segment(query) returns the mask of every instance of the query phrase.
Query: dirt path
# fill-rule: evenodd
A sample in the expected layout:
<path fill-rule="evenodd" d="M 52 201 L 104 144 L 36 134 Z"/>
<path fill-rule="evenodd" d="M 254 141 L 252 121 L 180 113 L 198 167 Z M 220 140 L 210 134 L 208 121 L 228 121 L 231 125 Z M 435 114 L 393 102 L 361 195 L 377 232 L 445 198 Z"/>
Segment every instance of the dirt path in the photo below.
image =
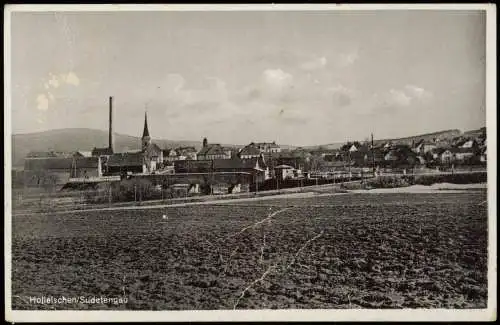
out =
<path fill-rule="evenodd" d="M 298 193 L 275 195 L 263 197 L 232 199 L 228 199 L 205 201 L 183 203 L 171 204 L 163 204 L 143 206 L 127 206 L 86 209 L 68 210 L 49 212 L 44 212 L 40 213 L 36 212 L 26 213 L 14 213 L 15 216 L 29 216 L 33 214 L 48 214 L 53 215 L 57 214 L 80 213 L 100 211 L 141 210 L 152 209 L 193 206 L 200 205 L 212 205 L 228 203 L 245 202 L 251 202 L 277 199 L 284 198 L 303 198 L 327 196 L 343 194 L 345 193 L 329 193 L 319 194 L 312 192 L 301 192 L 303 193 Z"/>

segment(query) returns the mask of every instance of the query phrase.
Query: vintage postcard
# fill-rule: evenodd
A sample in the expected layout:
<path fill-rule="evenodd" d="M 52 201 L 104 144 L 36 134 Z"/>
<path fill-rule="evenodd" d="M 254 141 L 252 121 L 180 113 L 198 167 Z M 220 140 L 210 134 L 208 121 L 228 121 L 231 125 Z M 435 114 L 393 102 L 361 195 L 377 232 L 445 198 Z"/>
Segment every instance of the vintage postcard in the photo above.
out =
<path fill-rule="evenodd" d="M 6 320 L 13 322 L 36 321 L 237 321 L 496 320 L 496 8 L 494 4 L 427 5 L 265 5 L 7 5 L 5 12 L 5 248 Z"/>

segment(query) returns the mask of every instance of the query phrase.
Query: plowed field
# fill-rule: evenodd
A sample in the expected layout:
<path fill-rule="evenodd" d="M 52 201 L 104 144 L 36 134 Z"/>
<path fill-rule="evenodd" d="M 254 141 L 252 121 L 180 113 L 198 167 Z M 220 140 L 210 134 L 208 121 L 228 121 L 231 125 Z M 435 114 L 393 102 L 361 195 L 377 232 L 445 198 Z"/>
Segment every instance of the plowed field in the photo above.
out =
<path fill-rule="evenodd" d="M 471 191 L 466 193 L 415 194 L 349 194 L 300 199 L 280 199 L 249 203 L 208 205 L 142 210 L 84 212 L 50 215 L 13 216 L 12 245 L 12 281 L 13 309 L 144 309 L 148 310 L 298 308 L 485 308 L 487 299 L 487 220 L 486 191 Z M 57 305 L 28 303 L 29 296 L 90 296 L 127 297 L 127 304 L 67 304 Z"/>

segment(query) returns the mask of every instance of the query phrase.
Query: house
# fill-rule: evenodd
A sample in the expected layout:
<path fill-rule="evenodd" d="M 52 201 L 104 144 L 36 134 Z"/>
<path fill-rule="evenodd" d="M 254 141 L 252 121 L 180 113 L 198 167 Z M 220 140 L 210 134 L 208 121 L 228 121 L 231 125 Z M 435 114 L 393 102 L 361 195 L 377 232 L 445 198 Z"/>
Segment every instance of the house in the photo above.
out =
<path fill-rule="evenodd" d="M 433 142 L 422 140 L 420 141 L 419 141 L 413 149 L 414 152 L 418 154 L 423 155 L 428 152 L 430 152 L 438 147 L 437 146 L 434 142 Z"/>
<path fill-rule="evenodd" d="M 204 160 L 227 159 L 231 159 L 232 153 L 232 151 L 227 148 L 222 147 L 220 144 L 208 144 L 208 143 L 205 138 L 203 142 L 203 146 L 197 154 L 197 159 L 200 160 Z"/>
<path fill-rule="evenodd" d="M 47 158 L 69 158 L 73 157 L 74 154 L 69 152 L 58 152 L 54 151 L 38 152 L 32 151 L 27 154 L 26 158 L 28 159 Z"/>
<path fill-rule="evenodd" d="M 456 161 L 461 162 L 469 161 L 471 159 L 475 156 L 475 153 L 472 147 L 463 147 L 463 146 L 459 148 L 455 148 L 454 152 Z"/>
<path fill-rule="evenodd" d="M 424 157 L 422 156 L 417 156 L 416 159 L 417 157 L 417 162 L 422 165 L 425 165 L 426 163 L 426 161 Z"/>
<path fill-rule="evenodd" d="M 211 160 L 178 160 L 174 162 L 174 173 L 208 173 L 212 171 L 212 167 L 213 161 Z"/>
<path fill-rule="evenodd" d="M 196 160 L 197 158 L 197 151 L 194 147 L 190 146 L 186 147 L 179 147 L 175 149 L 176 153 L 177 156 L 179 160 Z"/>
<path fill-rule="evenodd" d="M 163 155 L 164 162 L 165 161 L 172 162 L 177 160 L 181 160 L 178 158 L 178 154 L 177 150 L 173 149 L 164 149 L 163 151 L 162 149 Z"/>
<path fill-rule="evenodd" d="M 480 161 L 484 163 L 485 162 L 487 162 L 487 149 L 485 145 L 481 150 L 480 153 Z"/>
<path fill-rule="evenodd" d="M 391 149 L 385 154 L 384 159 L 386 161 L 391 162 L 395 162 L 399 160 L 400 158 L 399 152 L 397 150 L 393 149 Z"/>
<path fill-rule="evenodd" d="M 438 147 L 432 150 L 431 151 L 431 152 L 426 155 L 428 156 L 432 156 L 433 160 L 437 160 L 440 159 L 441 155 L 445 150 L 446 152 L 446 148 L 442 148 Z"/>
<path fill-rule="evenodd" d="M 272 164 L 276 166 L 279 165 L 287 165 L 291 166 L 296 169 L 303 169 L 305 165 L 307 162 L 305 157 L 301 157 L 299 154 L 290 152 L 282 152 L 279 156 L 274 159 L 274 164 Z"/>
<path fill-rule="evenodd" d="M 371 150 L 364 155 L 364 161 L 366 165 L 374 165 L 372 164 L 378 165 L 384 162 L 385 158 L 384 151 L 378 148 L 373 148 L 375 149 Z"/>
<path fill-rule="evenodd" d="M 37 158 L 27 158 L 24 162 L 24 184 L 29 187 L 36 186 L 53 186 L 62 185 L 68 182 L 70 177 L 74 161 L 74 158 L 70 157 L 39 157 Z"/>
<path fill-rule="evenodd" d="M 25 158 L 27 159 L 46 158 L 54 158 L 59 156 L 54 152 L 52 151 L 48 151 L 46 152 L 29 152 L 26 156 Z"/>
<path fill-rule="evenodd" d="M 349 153 L 347 157 L 347 162 L 349 162 L 353 164 L 355 166 L 364 166 L 367 161 L 365 158 L 367 155 L 367 153 L 358 150 L 357 151 L 349 152 Z"/>
<path fill-rule="evenodd" d="M 163 152 L 158 145 L 154 144 L 149 144 L 148 146 L 143 149 L 142 154 L 143 153 L 146 164 L 147 172 L 153 172 L 160 168 L 161 165 L 162 167 L 163 161 Z"/>
<path fill-rule="evenodd" d="M 276 141 L 274 141 L 269 143 L 267 142 L 255 143 L 255 146 L 259 149 L 261 153 L 277 153 L 281 152 L 281 147 L 274 142 Z"/>
<path fill-rule="evenodd" d="M 250 144 L 244 147 L 239 151 L 238 156 L 242 159 L 244 159 L 257 158 L 261 156 L 262 152 L 258 147 L 258 146 L 253 143 Z"/>
<path fill-rule="evenodd" d="M 101 157 L 92 156 L 90 157 L 74 157 L 70 175 L 71 178 L 84 178 L 99 177 L 103 176 L 103 166 L 101 162 Z"/>
<path fill-rule="evenodd" d="M 230 185 L 226 183 L 215 183 L 217 184 L 212 184 L 210 185 L 211 189 L 211 194 L 220 195 L 229 194 L 230 190 Z"/>
<path fill-rule="evenodd" d="M 454 152 L 455 152 L 454 148 L 450 148 L 445 150 L 441 153 L 440 159 L 441 158 L 441 163 L 450 163 L 455 161 L 455 156 Z"/>
<path fill-rule="evenodd" d="M 219 159 L 213 160 L 213 172 L 236 172 L 247 173 L 251 176 L 254 181 L 258 181 L 260 182 L 270 178 L 269 175 L 269 169 L 262 157 L 257 158 L 243 159 L 237 157 L 230 159 Z"/>
<path fill-rule="evenodd" d="M 78 150 L 80 151 L 76 151 L 73 156 L 76 157 L 92 157 L 92 151 L 82 151 Z"/>
<path fill-rule="evenodd" d="M 106 174 L 111 175 L 119 175 L 141 173 L 146 173 L 148 170 L 146 161 L 145 156 L 142 152 L 127 152 L 125 153 L 116 153 L 110 156 L 107 161 L 106 166 L 107 170 Z"/>
<path fill-rule="evenodd" d="M 460 147 L 460 148 L 464 148 L 465 150 L 465 148 L 469 149 L 474 148 L 478 146 L 478 143 L 473 139 L 472 139 L 465 141 Z"/>
<path fill-rule="evenodd" d="M 277 179 L 282 180 L 294 178 L 294 171 L 297 170 L 293 167 L 288 165 L 279 165 L 275 167 L 274 166 L 275 175 Z"/>
<path fill-rule="evenodd" d="M 475 158 L 475 153 L 473 149 L 471 148 L 453 147 L 455 148 L 450 148 L 444 151 L 441 155 L 441 161 L 444 163 L 458 162 L 460 163 L 467 162 Z"/>
<path fill-rule="evenodd" d="M 108 157 L 113 154 L 113 149 L 109 147 L 103 148 L 97 148 L 95 146 L 91 152 L 91 155 L 94 156 L 104 157 Z"/>

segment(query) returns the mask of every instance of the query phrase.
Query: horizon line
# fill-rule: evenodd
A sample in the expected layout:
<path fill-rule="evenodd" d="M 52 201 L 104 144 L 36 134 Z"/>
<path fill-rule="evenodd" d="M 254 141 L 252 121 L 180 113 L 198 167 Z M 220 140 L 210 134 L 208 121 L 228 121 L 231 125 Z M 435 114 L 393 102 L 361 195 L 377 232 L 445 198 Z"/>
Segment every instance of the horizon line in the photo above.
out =
<path fill-rule="evenodd" d="M 421 133 L 415 135 L 411 135 L 391 137 L 385 137 L 377 139 L 375 138 L 372 140 L 376 141 L 391 140 L 408 138 L 421 136 L 436 133 L 458 130 L 462 134 L 466 133 L 466 132 L 478 130 L 486 127 L 485 124 L 484 126 L 465 131 L 461 129 L 457 128 L 453 128 L 436 131 Z M 11 136 L 22 135 L 31 135 L 39 133 L 49 132 L 53 131 L 74 130 L 92 130 L 97 131 L 108 132 L 109 131 L 104 129 L 88 128 L 59 128 L 55 129 L 50 129 L 41 131 L 29 132 L 12 133 Z M 280 145 L 295 147 L 308 147 L 323 146 L 332 144 L 336 144 L 352 142 L 358 141 L 359 142 L 363 142 L 366 140 L 348 140 L 346 139 L 341 141 L 332 141 L 328 143 L 315 144 L 309 145 L 302 145 L 282 144 Z M 167 139 L 163 138 L 153 137 L 153 139 L 162 141 L 183 142 L 202 142 L 204 137 L 202 136 L 200 141 L 195 140 L 183 139 Z M 140 136 L 136 135 L 127 134 L 123 133 L 113 132 L 113 134 L 117 135 L 134 137 L 140 139 Z M 250 140 L 248 143 L 257 142 L 263 142 L 261 141 Z M 236 145 L 241 146 L 246 144 L 241 144 L 231 143 L 231 145 Z M 215 143 L 223 143 L 216 141 Z M 222 144 L 230 144 L 228 143 L 224 143 Z"/>

